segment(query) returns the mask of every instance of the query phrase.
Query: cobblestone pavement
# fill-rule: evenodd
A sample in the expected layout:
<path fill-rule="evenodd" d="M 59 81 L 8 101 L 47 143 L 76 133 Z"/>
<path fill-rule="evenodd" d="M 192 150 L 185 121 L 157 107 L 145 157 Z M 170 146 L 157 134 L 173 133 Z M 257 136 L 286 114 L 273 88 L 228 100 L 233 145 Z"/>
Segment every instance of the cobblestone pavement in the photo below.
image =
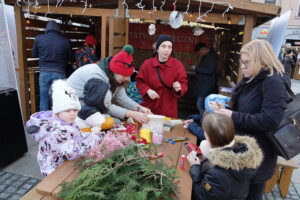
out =
<path fill-rule="evenodd" d="M 293 183 L 291 182 L 289 189 L 289 190 L 288 194 L 286 198 L 282 198 L 280 195 L 279 189 L 277 185 L 274 187 L 271 193 L 267 194 L 264 195 L 264 200 L 300 200 L 300 196 L 295 187 Z"/>
<path fill-rule="evenodd" d="M 37 184 L 40 180 L 33 178 L 16 174 L 8 172 L 2 171 L 0 169 L 0 200 L 19 200 L 23 195 Z"/>

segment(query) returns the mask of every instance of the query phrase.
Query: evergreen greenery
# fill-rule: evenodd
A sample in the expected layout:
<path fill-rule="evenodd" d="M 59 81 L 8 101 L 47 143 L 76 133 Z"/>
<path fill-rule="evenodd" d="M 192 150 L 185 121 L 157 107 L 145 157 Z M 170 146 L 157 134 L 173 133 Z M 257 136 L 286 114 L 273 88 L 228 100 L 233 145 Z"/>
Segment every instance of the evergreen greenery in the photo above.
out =
<path fill-rule="evenodd" d="M 74 179 L 71 183 L 64 183 L 62 189 L 59 194 L 59 197 L 65 200 L 146 200 L 165 200 L 172 199 L 171 196 L 176 196 L 176 187 L 173 181 L 177 171 L 175 167 L 168 167 L 163 163 L 161 159 L 156 159 L 150 162 L 149 158 L 153 158 L 153 155 L 144 147 L 133 145 L 131 145 L 125 148 L 117 150 L 112 154 L 110 158 L 106 158 L 96 163 L 92 164 L 87 161 L 82 162 L 82 167 L 84 168 L 78 177 Z"/>

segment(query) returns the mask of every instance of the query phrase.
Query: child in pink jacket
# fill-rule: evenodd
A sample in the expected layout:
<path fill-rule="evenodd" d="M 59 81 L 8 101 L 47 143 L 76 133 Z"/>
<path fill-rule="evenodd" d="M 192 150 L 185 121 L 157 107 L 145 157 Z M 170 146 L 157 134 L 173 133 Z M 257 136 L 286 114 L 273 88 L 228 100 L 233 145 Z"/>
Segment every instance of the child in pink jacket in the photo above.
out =
<path fill-rule="evenodd" d="M 74 122 L 78 112 L 81 108 L 79 100 L 74 90 L 70 87 L 66 85 L 65 81 L 59 80 L 54 82 L 52 87 L 53 91 L 52 95 L 53 103 L 52 111 L 44 111 L 33 114 L 30 118 L 26 125 L 27 131 L 31 135 L 33 139 L 39 142 L 39 148 L 37 158 L 42 175 L 47 176 L 66 160 L 73 160 L 78 158 L 84 154 L 84 152 L 93 146 L 100 143 L 104 135 L 99 134 L 87 133 L 81 132 Z"/>

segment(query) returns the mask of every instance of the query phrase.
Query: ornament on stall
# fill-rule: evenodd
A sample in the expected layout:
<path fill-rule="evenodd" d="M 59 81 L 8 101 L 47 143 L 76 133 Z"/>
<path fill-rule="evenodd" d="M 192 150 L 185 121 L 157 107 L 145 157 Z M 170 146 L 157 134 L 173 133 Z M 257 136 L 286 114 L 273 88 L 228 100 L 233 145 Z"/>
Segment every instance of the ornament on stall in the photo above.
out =
<path fill-rule="evenodd" d="M 183 22 L 183 18 L 182 14 L 178 11 L 172 11 L 170 15 L 169 23 L 171 27 L 175 29 L 179 28 L 182 24 Z"/>
<path fill-rule="evenodd" d="M 188 13 L 190 5 L 190 0 L 189 0 L 187 6 L 186 5 L 187 8 L 185 12 L 182 14 L 187 15 L 188 15 Z"/>
<path fill-rule="evenodd" d="M 84 13 L 86 9 L 88 4 L 87 1 L 88 0 L 80 0 L 81 3 L 84 3 L 84 10 L 83 8 L 82 13 Z"/>
<path fill-rule="evenodd" d="M 160 5 L 160 10 L 163 11 L 163 9 L 162 9 L 166 2 L 166 0 L 163 0 L 162 3 L 161 7 Z"/>
<path fill-rule="evenodd" d="M 142 1 L 144 0 L 140 0 L 140 2 L 139 2 L 136 4 L 135 4 L 138 8 L 143 10 L 145 6 L 145 5 L 142 4 Z"/>
<path fill-rule="evenodd" d="M 170 26 L 175 29 L 179 28 L 182 24 L 183 22 L 183 18 L 182 14 L 178 11 L 176 11 L 176 4 L 177 0 L 175 0 L 173 4 L 174 9 L 171 13 L 170 15 L 169 22 Z"/>
<path fill-rule="evenodd" d="M 152 5 L 152 10 L 148 13 L 152 14 L 157 11 L 157 7 L 155 5 L 155 0 L 153 0 Z"/>
<path fill-rule="evenodd" d="M 150 35 L 154 35 L 156 31 L 156 29 L 155 24 L 150 24 L 148 28 L 148 34 Z"/>
<path fill-rule="evenodd" d="M 201 13 L 201 7 L 202 1 L 200 0 L 199 3 L 198 13 L 198 17 L 196 17 L 196 22 L 204 22 L 206 21 L 202 18 Z"/>
<path fill-rule="evenodd" d="M 196 26 L 193 30 L 193 35 L 195 36 L 199 36 L 203 34 L 204 32 L 204 30 L 200 27 Z"/>
<path fill-rule="evenodd" d="M 130 18 L 128 4 L 126 2 L 126 0 L 125 0 L 121 3 L 124 4 L 126 8 L 125 9 L 125 18 L 128 19 Z"/>

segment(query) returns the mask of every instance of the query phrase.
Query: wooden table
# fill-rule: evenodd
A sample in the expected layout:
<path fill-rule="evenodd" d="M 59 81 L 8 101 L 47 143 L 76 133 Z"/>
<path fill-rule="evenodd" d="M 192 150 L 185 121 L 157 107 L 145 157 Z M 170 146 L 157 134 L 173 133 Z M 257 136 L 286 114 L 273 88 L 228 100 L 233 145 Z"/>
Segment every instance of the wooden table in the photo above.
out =
<path fill-rule="evenodd" d="M 59 192 L 61 188 L 60 184 L 65 181 L 69 182 L 75 178 L 79 173 L 73 166 L 74 161 L 66 161 L 53 172 L 42 180 L 39 184 L 23 196 L 20 200 L 57 200 L 58 198 L 56 197 Z M 178 174 L 179 178 L 174 181 L 178 184 L 179 190 L 179 200 L 186 200 L 191 199 L 192 181 L 190 177 L 189 172 L 190 167 L 187 161 L 186 161 L 184 166 L 184 170 L 179 169 L 180 159 L 180 155 L 187 155 L 188 153 L 184 146 L 184 142 L 178 142 L 175 144 L 170 144 L 165 142 L 158 148 L 158 152 L 164 152 L 164 156 L 163 159 L 167 166 L 176 166 L 178 170 Z M 164 138 L 183 136 L 191 139 L 187 142 L 196 143 L 196 136 L 193 135 L 186 129 L 181 125 L 177 125 L 170 131 L 165 131 Z"/>

